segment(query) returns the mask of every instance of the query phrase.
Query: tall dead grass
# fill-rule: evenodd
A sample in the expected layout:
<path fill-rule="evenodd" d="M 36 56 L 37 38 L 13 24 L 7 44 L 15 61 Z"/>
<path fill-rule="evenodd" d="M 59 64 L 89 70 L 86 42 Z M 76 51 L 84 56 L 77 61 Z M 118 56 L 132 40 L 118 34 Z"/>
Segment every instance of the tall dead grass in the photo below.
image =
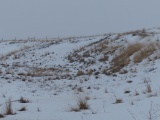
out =
<path fill-rule="evenodd" d="M 115 57 L 112 61 L 111 71 L 112 73 L 117 72 L 119 72 L 123 67 L 128 65 L 130 62 L 130 56 L 133 55 L 133 54 L 141 49 L 142 49 L 143 45 L 139 43 L 135 43 L 137 44 L 132 44 L 130 45 L 125 49 L 121 51 L 119 55 Z"/>
<path fill-rule="evenodd" d="M 145 59 L 151 55 L 156 51 L 159 49 L 160 49 L 160 42 L 151 42 L 147 44 L 143 43 L 145 44 L 141 43 L 137 43 L 129 45 L 128 47 L 120 52 L 118 56 L 117 56 L 112 60 L 112 64 L 110 70 L 111 73 L 119 72 L 121 69 L 129 64 L 131 60 L 130 58 L 133 54 L 133 62 L 136 63 L 140 62 Z"/>
<path fill-rule="evenodd" d="M 154 43 L 149 43 L 149 44 L 144 46 L 142 50 L 141 50 L 137 53 L 135 54 L 133 59 L 134 63 L 139 63 L 140 62 L 151 55 L 152 54 L 157 50 L 160 49 L 160 43 L 158 42 L 152 42 Z"/>
<path fill-rule="evenodd" d="M 69 111 L 73 112 L 71 111 L 78 112 L 82 110 L 86 110 L 90 108 L 90 105 L 88 103 L 88 97 L 80 96 L 77 98 L 77 106 L 73 107 L 72 106 L 69 110 Z"/>
<path fill-rule="evenodd" d="M 25 46 L 17 50 L 12 51 L 4 55 L 0 56 L 0 60 L 4 60 L 8 58 L 7 57 L 14 55 L 15 58 L 18 58 L 18 56 L 16 56 L 16 53 L 23 51 L 27 49 L 31 48 L 31 46 Z"/>

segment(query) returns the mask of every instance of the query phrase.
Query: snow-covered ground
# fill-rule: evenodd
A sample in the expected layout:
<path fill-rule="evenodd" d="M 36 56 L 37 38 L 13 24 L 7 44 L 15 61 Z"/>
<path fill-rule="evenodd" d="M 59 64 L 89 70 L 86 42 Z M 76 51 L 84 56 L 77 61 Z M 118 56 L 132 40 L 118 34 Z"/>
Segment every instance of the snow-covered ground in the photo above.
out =
<path fill-rule="evenodd" d="M 0 84 L 0 113 L 3 114 L 5 113 L 7 101 L 11 98 L 14 115 L 7 115 L 1 120 L 68 120 L 72 119 L 79 120 L 151 120 L 160 119 L 160 105 L 159 101 L 160 97 L 160 85 L 159 81 L 160 75 L 160 69 L 159 65 L 160 51 L 159 45 L 160 29 L 156 28 L 155 29 L 141 30 L 118 34 L 108 34 L 100 36 L 86 37 L 70 39 L 42 41 L 0 41 L 0 77 L 1 75 Z M 153 43 L 156 49 L 141 61 L 135 62 L 135 55 L 139 53 L 140 50 L 129 55 L 129 62 L 123 66 L 120 66 L 115 62 L 121 54 L 127 49 L 129 45 L 137 45 L 137 43 L 145 45 L 152 45 L 149 43 Z M 85 97 L 89 105 L 89 109 L 85 110 L 81 110 L 76 112 L 70 110 L 77 105 L 77 99 L 80 97 Z M 20 98 L 22 97 L 29 101 L 26 103 L 20 103 Z M 27 107 L 25 111 L 20 111 L 18 110 L 23 107 Z M 119 61 L 119 65 L 124 62 Z M 142 46 L 142 50 L 146 48 Z M 122 54 L 122 57 L 127 54 Z"/>

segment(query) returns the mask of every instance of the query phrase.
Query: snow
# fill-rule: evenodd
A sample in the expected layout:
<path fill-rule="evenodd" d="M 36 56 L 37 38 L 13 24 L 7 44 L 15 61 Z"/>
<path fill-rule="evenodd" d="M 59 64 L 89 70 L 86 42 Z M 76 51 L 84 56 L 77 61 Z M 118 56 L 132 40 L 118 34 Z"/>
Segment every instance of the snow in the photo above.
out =
<path fill-rule="evenodd" d="M 13 101 L 12 104 L 13 111 L 17 113 L 14 115 L 7 115 L 1 120 L 68 120 L 72 119 L 81 120 L 107 120 L 105 119 L 114 120 L 130 120 L 134 119 L 147 120 L 151 110 L 151 112 L 158 111 L 153 115 L 157 120 L 160 113 L 159 111 L 160 107 L 159 101 L 160 93 L 160 86 L 159 82 L 160 74 L 159 59 L 150 62 L 146 59 L 140 63 L 134 64 L 130 64 L 123 68 L 128 70 L 128 73 L 122 74 L 116 72 L 116 76 L 112 75 L 106 75 L 101 73 L 100 67 L 110 66 L 110 61 L 103 63 L 98 60 L 102 54 L 96 55 L 97 56 L 95 64 L 86 66 L 82 63 L 81 64 L 77 61 L 70 63 L 66 56 L 84 47 L 78 54 L 83 55 L 83 52 L 90 50 L 96 46 L 96 42 L 100 41 L 109 35 L 105 35 L 103 36 L 97 36 L 85 38 L 79 38 L 71 40 L 67 39 L 58 42 L 52 41 L 43 41 L 45 42 L 37 41 L 33 42 L 33 41 L 16 42 L 12 44 L 8 41 L 2 41 L 0 44 L 0 53 L 4 55 L 16 50 L 15 55 L 10 55 L 1 60 L 0 69 L 1 73 L 0 86 L 0 113 L 4 114 L 6 102 L 9 98 Z M 156 32 L 152 35 L 142 38 L 139 36 L 133 36 L 130 34 L 125 34 L 116 40 L 116 34 L 112 34 L 108 39 L 109 41 L 108 45 L 113 46 L 119 46 L 126 47 L 128 44 L 140 42 L 145 44 L 147 40 L 156 41 L 156 39 L 148 39 L 151 38 L 157 38 L 159 35 L 159 29 L 153 29 L 146 32 L 152 31 Z M 85 96 L 89 97 L 88 103 L 91 107 L 87 110 L 82 110 L 78 112 L 71 112 L 70 108 L 77 105 L 76 101 L 79 96 Z M 79 69 L 84 70 L 93 68 L 100 72 L 98 75 L 93 74 L 89 75 L 76 76 L 77 70 Z M 26 74 L 29 72 L 34 73 L 39 73 L 38 69 L 44 69 L 43 75 L 31 76 Z M 28 99 L 30 103 L 20 103 L 18 100 L 22 97 Z M 24 105 L 27 109 L 26 111 L 17 111 Z M 148 85 L 150 85 L 152 90 L 150 93 L 146 91 Z M 110 60 L 120 51 L 118 50 L 112 56 L 110 53 Z M 117 99 L 121 99 L 123 103 L 115 103 Z M 71 74 L 72 79 L 64 76 L 68 74 Z M 51 70 L 48 68 L 55 68 L 55 70 Z M 79 92 L 78 87 L 83 90 Z M 130 69 L 136 70 L 133 73 Z M 125 91 L 130 91 L 130 93 L 125 93 Z M 154 109 L 150 109 L 152 104 Z M 27 46 L 29 46 L 25 49 L 21 49 Z M 136 96 L 136 92 L 140 94 Z"/>

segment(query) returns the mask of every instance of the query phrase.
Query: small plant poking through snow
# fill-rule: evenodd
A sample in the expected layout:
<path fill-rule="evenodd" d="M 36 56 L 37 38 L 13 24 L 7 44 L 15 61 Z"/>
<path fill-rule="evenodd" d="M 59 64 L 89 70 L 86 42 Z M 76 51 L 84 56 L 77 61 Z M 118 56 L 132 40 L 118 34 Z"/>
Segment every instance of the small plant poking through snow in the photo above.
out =
<path fill-rule="evenodd" d="M 23 97 L 22 96 L 19 100 L 20 103 L 28 103 L 31 102 L 27 99 Z"/>
<path fill-rule="evenodd" d="M 117 97 L 113 91 L 112 92 L 113 94 L 116 99 L 114 103 L 114 104 L 123 103 L 123 99 L 119 98 L 117 98 Z"/>
<path fill-rule="evenodd" d="M 88 103 L 88 99 L 85 98 L 87 97 L 80 96 L 76 98 L 78 99 L 77 100 L 76 103 L 77 101 L 77 106 L 73 107 L 71 107 L 69 111 L 73 111 L 77 112 L 81 110 L 86 110 L 90 108 L 88 107 L 90 107 Z"/>
<path fill-rule="evenodd" d="M 131 92 L 130 90 L 125 90 L 124 93 L 127 94 Z"/>
<path fill-rule="evenodd" d="M 138 91 L 135 90 L 135 94 L 133 95 L 138 96 L 139 95 Z"/>
<path fill-rule="evenodd" d="M 146 84 L 146 88 L 145 92 L 147 93 L 151 93 L 152 91 L 152 89 L 149 83 L 148 82 L 147 80 Z"/>
<path fill-rule="evenodd" d="M 108 91 L 106 87 L 104 91 L 106 93 L 108 93 Z"/>
<path fill-rule="evenodd" d="M 26 106 L 23 106 L 17 111 L 26 111 L 26 109 L 27 111 Z"/>
<path fill-rule="evenodd" d="M 148 83 L 146 86 L 146 91 L 147 93 L 151 93 L 152 91 L 151 87 Z"/>
<path fill-rule="evenodd" d="M 5 110 L 5 115 L 14 115 L 15 114 L 12 109 L 12 102 L 10 97 L 6 103 Z"/>
<path fill-rule="evenodd" d="M 37 111 L 40 112 L 40 108 L 38 107 L 37 106 Z"/>
<path fill-rule="evenodd" d="M 124 102 L 122 101 L 124 100 L 120 99 L 117 98 L 115 102 L 115 104 L 122 103 Z"/>
<path fill-rule="evenodd" d="M 81 110 L 89 109 L 89 107 L 88 100 L 86 98 L 88 97 L 80 97 L 82 96 L 78 97 L 77 102 L 78 108 Z"/>

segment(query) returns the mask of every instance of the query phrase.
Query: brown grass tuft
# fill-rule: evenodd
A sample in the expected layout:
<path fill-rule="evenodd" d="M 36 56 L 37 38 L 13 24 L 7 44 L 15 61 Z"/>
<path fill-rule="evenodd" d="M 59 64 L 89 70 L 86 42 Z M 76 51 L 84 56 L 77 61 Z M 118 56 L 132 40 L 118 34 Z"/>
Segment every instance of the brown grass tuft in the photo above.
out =
<path fill-rule="evenodd" d="M 77 76 L 81 76 L 84 75 L 84 72 L 80 70 L 78 70 L 77 75 Z"/>
<path fill-rule="evenodd" d="M 120 99 L 116 98 L 115 104 L 122 103 L 123 103 L 123 99 Z"/>
<path fill-rule="evenodd" d="M 12 109 L 12 102 L 10 98 L 9 98 L 7 102 L 6 101 L 5 112 L 4 114 L 7 115 L 14 115 L 15 114 Z"/>
<path fill-rule="evenodd" d="M 152 89 L 150 85 L 149 84 L 148 82 L 146 85 L 146 91 L 147 93 L 151 93 L 152 91 Z"/>
<path fill-rule="evenodd" d="M 77 112 L 81 110 L 85 110 L 89 109 L 88 99 L 85 99 L 88 97 L 84 97 L 80 96 L 77 98 L 77 106 L 75 107 L 71 107 L 70 110 L 71 111 Z"/>
<path fill-rule="evenodd" d="M 28 103 L 31 102 L 27 99 L 23 97 L 22 96 L 19 100 L 20 103 Z"/>

